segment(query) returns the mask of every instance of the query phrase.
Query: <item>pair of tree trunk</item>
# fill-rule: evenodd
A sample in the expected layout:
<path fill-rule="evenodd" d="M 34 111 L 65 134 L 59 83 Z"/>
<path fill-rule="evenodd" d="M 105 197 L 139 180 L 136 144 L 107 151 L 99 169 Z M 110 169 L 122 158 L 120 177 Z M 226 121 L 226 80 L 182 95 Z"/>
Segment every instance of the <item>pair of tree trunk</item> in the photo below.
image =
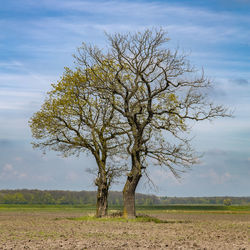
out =
<path fill-rule="evenodd" d="M 123 190 L 123 200 L 124 204 L 123 215 L 126 218 L 134 218 L 136 217 L 135 202 L 135 193 L 136 187 L 142 175 L 138 174 L 135 176 L 128 177 L 126 183 Z M 97 195 L 97 200 L 96 217 L 100 218 L 108 215 L 108 194 L 109 188 L 106 184 L 98 186 Z"/>
<path fill-rule="evenodd" d="M 123 212 L 123 216 L 130 219 L 136 217 L 135 202 L 135 191 L 141 177 L 141 165 L 139 159 L 137 159 L 136 154 L 132 154 L 131 159 L 132 157 L 132 167 L 130 172 L 128 175 L 125 185 L 123 189 L 123 201 L 124 205 Z M 102 175 L 102 176 L 96 179 L 96 185 L 98 186 L 97 195 L 97 200 L 96 217 L 104 217 L 108 215 L 108 198 L 109 186 L 106 175 Z"/>

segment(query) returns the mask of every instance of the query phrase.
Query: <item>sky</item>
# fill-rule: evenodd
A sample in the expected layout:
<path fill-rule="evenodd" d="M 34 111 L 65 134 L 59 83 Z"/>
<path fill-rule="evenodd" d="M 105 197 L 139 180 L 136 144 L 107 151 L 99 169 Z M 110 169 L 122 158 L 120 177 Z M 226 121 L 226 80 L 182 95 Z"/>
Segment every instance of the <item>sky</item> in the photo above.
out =
<path fill-rule="evenodd" d="M 33 113 L 39 110 L 52 84 L 61 78 L 65 66 L 74 67 L 73 55 L 82 42 L 95 44 L 104 49 L 107 43 L 104 32 L 112 33 L 117 32 L 138 31 L 153 27 L 161 27 L 168 31 L 170 39 L 168 46 L 188 54 L 190 62 L 198 69 L 204 69 L 206 76 L 212 80 L 214 88 L 211 93 L 211 99 L 216 103 L 224 105 L 234 112 L 234 118 L 223 118 L 208 122 L 207 121 L 194 125 L 192 129 L 193 145 L 197 152 L 203 154 L 199 164 L 194 166 L 178 180 L 166 169 L 154 166 L 149 167 L 149 172 L 154 185 L 148 183 L 147 179 L 143 177 L 136 192 L 167 196 L 250 196 L 250 50 L 250 0 L 169 0 L 164 1 L 142 0 L 107 1 L 87 0 L 7 0 L 0 0 L 0 159 L 0 189 L 23 189 L 96 190 L 93 182 L 94 176 L 87 173 L 85 169 L 95 167 L 95 162 L 91 156 L 82 155 L 78 158 L 74 157 L 64 158 L 54 152 L 43 153 L 37 149 L 33 149 L 31 144 L 32 138 L 28 122 Z M 125 178 L 112 185 L 112 190 L 122 190 Z"/>

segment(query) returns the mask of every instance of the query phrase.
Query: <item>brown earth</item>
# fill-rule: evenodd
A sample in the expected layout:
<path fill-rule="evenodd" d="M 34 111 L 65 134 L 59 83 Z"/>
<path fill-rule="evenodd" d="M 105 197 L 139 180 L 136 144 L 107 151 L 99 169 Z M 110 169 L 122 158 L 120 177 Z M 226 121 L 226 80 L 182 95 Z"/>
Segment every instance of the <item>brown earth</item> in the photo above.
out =
<path fill-rule="evenodd" d="M 0 212 L 0 249 L 106 249 L 192 249 L 202 249 L 245 250 L 250 249 L 249 241 L 250 219 L 250 214 L 246 213 L 228 214 L 191 212 L 158 212 L 149 214 L 167 221 L 168 223 L 112 221 L 102 221 L 92 220 L 88 221 L 74 220 L 69 220 L 68 218 L 83 216 L 83 213 L 75 212 L 30 212 L 6 212 Z"/>

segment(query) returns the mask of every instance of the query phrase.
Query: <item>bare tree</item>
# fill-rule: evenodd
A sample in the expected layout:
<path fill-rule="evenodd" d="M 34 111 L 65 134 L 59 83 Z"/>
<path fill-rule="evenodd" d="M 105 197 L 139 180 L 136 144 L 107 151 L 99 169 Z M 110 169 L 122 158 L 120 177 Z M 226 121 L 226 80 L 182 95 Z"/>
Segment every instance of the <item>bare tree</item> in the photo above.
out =
<path fill-rule="evenodd" d="M 122 162 L 122 147 L 123 143 L 122 138 L 123 130 L 118 127 L 123 128 L 122 124 L 119 126 L 119 115 L 115 115 L 115 109 L 105 100 L 100 98 L 91 91 L 91 83 L 84 74 L 78 70 L 73 71 L 67 68 L 64 74 L 58 84 L 52 84 L 52 90 L 48 93 L 48 97 L 42 106 L 41 110 L 35 113 L 30 121 L 30 125 L 33 137 L 37 140 L 33 143 L 34 147 L 45 149 L 50 149 L 61 152 L 65 156 L 74 154 L 78 155 L 83 152 L 90 152 L 94 157 L 98 166 L 95 183 L 98 188 L 97 195 L 97 206 L 96 217 L 106 216 L 108 207 L 108 192 L 111 184 L 115 177 L 120 176 L 125 166 Z M 119 156 L 119 166 L 116 162 Z M 95 72 L 98 76 L 97 68 Z"/>
<path fill-rule="evenodd" d="M 204 76 L 203 72 L 199 73 L 190 65 L 185 55 L 179 55 L 178 51 L 173 51 L 167 48 L 168 40 L 167 33 L 161 29 L 151 29 L 143 32 L 108 35 L 109 46 L 108 51 L 104 52 L 96 47 L 83 44 L 76 58 L 80 67 L 90 69 L 92 75 L 95 79 L 95 92 L 103 99 L 108 101 L 114 110 L 121 114 L 123 123 L 130 128 L 128 134 L 127 151 L 131 159 L 131 168 L 127 175 L 127 180 L 123 189 L 124 211 L 124 217 L 135 218 L 135 190 L 148 165 L 157 165 L 166 166 L 177 177 L 184 171 L 197 162 L 197 156 L 191 146 L 188 133 L 191 129 L 190 124 L 205 120 L 209 120 L 219 117 L 231 116 L 227 109 L 220 105 L 216 105 L 208 99 L 208 90 L 211 86 L 211 82 Z M 102 73 L 102 78 L 95 73 L 96 65 Z"/>

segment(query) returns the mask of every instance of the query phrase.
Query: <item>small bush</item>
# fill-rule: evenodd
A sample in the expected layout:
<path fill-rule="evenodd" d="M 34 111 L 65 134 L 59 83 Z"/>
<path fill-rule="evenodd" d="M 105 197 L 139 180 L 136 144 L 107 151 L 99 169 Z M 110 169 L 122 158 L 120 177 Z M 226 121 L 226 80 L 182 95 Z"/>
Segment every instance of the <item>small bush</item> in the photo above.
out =
<path fill-rule="evenodd" d="M 232 204 L 232 200 L 228 198 L 229 199 L 224 199 L 223 204 L 226 206 L 230 206 Z"/>

